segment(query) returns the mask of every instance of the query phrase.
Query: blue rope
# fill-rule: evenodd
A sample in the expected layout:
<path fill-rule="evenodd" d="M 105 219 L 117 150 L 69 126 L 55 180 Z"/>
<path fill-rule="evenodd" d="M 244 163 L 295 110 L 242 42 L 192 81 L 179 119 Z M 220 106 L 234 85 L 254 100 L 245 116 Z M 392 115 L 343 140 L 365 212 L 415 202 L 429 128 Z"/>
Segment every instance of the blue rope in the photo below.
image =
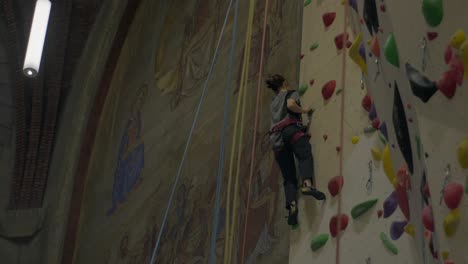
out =
<path fill-rule="evenodd" d="M 157 255 L 157 251 L 160 245 L 162 234 L 166 225 L 167 220 L 170 209 L 173 201 L 176 188 L 181 176 L 182 172 L 183 166 L 185 162 L 188 151 L 192 138 L 194 130 L 200 114 L 202 104 L 205 96 L 209 81 L 210 81 L 214 66 L 216 62 L 218 51 L 227 22 L 232 4 L 233 0 L 231 0 L 227 9 L 225 18 L 224 23 L 221 30 L 216 48 L 213 57 L 209 72 L 202 91 L 194 118 L 185 147 L 183 154 L 173 186 L 171 192 L 168 203 L 161 226 L 156 243 L 153 249 L 150 264 L 154 264 L 155 259 Z"/>
<path fill-rule="evenodd" d="M 226 91 L 225 95 L 224 118 L 221 136 L 220 153 L 217 178 L 216 194 L 214 211 L 214 215 L 213 226 L 211 236 L 210 259 L 210 264 L 214 264 L 216 261 L 216 240 L 218 232 L 219 224 L 220 204 L 222 181 L 223 170 L 225 153 L 226 137 L 226 132 L 228 124 L 229 118 L 229 106 L 231 91 L 231 86 L 233 65 L 235 58 L 236 37 L 238 18 L 239 0 L 236 0 L 234 17 L 233 21 L 232 42 L 231 44 L 230 59 L 228 67 L 228 73 Z"/>

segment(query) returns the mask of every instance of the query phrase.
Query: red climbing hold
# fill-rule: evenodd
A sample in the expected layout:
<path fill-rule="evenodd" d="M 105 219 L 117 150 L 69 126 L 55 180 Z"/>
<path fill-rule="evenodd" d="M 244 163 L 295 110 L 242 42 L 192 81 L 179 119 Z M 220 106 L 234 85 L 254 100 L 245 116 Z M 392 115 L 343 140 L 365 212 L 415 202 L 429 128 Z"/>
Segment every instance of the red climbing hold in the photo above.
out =
<path fill-rule="evenodd" d="M 374 38 L 371 46 L 371 50 L 374 56 L 377 56 L 375 57 L 380 58 L 380 46 L 377 36 L 374 36 Z"/>
<path fill-rule="evenodd" d="M 382 12 L 386 12 L 386 8 L 385 4 L 381 4 L 380 7 L 380 9 Z"/>
<path fill-rule="evenodd" d="M 360 20 L 360 24 L 364 24 L 364 19 L 362 17 Z"/>
<path fill-rule="evenodd" d="M 346 47 L 349 48 L 352 46 L 352 43 L 349 39 L 346 43 Z"/>
<path fill-rule="evenodd" d="M 377 214 L 379 219 L 380 218 L 381 218 L 383 214 L 383 210 L 381 208 L 380 210 L 378 210 Z"/>
<path fill-rule="evenodd" d="M 434 232 L 434 222 L 432 208 L 431 206 L 427 206 L 423 209 L 422 214 L 422 221 L 426 229 L 432 232 Z"/>
<path fill-rule="evenodd" d="M 438 82 L 438 89 L 448 98 L 452 98 L 455 94 L 456 89 L 457 85 L 461 85 L 463 81 L 464 66 L 462 60 L 457 56 L 452 56 L 449 64 L 450 68 L 444 73 L 442 78 Z"/>
<path fill-rule="evenodd" d="M 336 17 L 336 13 L 334 12 L 329 12 L 322 15 L 323 22 L 325 26 L 325 27 L 329 27 L 334 21 Z"/>
<path fill-rule="evenodd" d="M 333 197 L 337 196 L 341 191 L 342 188 L 344 184 L 344 177 L 342 176 L 334 176 L 328 183 L 328 189 L 330 193 Z"/>
<path fill-rule="evenodd" d="M 405 165 L 398 171 L 397 175 L 397 179 L 396 194 L 398 202 L 398 204 L 401 210 L 408 221 L 410 220 L 410 214 L 408 197 L 407 193 L 407 189 L 411 189 L 411 185 L 409 181 L 410 180 L 407 173 L 406 165 Z"/>
<path fill-rule="evenodd" d="M 329 100 L 335 91 L 336 87 L 336 82 L 337 81 L 333 80 L 328 82 L 322 87 L 322 95 L 324 99 L 325 100 Z"/>
<path fill-rule="evenodd" d="M 324 141 L 327 141 L 328 137 L 327 133 L 326 135 L 325 133 L 323 136 Z"/>
<path fill-rule="evenodd" d="M 425 198 L 430 198 L 431 194 L 430 196 L 430 190 L 428 184 L 426 183 L 423 188 L 423 194 Z"/>
<path fill-rule="evenodd" d="M 315 80 L 313 79 L 309 81 L 309 85 L 312 86 L 313 86 L 313 85 L 315 82 Z"/>
<path fill-rule="evenodd" d="M 305 55 L 303 54 L 301 54 L 300 57 L 301 61 L 303 59 Z"/>
<path fill-rule="evenodd" d="M 437 38 L 438 37 L 438 33 L 436 32 L 427 32 L 427 37 L 429 41 L 431 41 Z"/>
<path fill-rule="evenodd" d="M 445 203 L 449 209 L 454 209 L 458 208 L 462 199 L 464 190 L 464 186 L 458 183 L 448 183 L 444 190 L 444 199 Z"/>
<path fill-rule="evenodd" d="M 444 54 L 445 63 L 448 64 L 449 64 L 453 56 L 453 51 L 451 46 L 449 45 L 448 44 Z"/>
<path fill-rule="evenodd" d="M 341 147 L 339 146 L 338 147 L 337 145 L 336 150 L 338 153 L 341 151 Z"/>
<path fill-rule="evenodd" d="M 371 97 L 368 95 L 366 95 L 362 100 L 362 106 L 368 113 L 371 109 L 372 103 Z"/>
<path fill-rule="evenodd" d="M 349 34 L 347 33 L 340 33 L 335 37 L 334 41 L 337 49 L 340 50 L 342 49 L 346 41 L 347 42 L 349 39 Z"/>
<path fill-rule="evenodd" d="M 349 218 L 347 215 L 343 214 L 340 215 L 332 217 L 329 224 L 330 234 L 331 232 L 332 237 L 335 237 L 339 234 L 338 227 L 339 229 L 338 224 L 340 224 L 340 231 L 344 231 L 347 227 L 349 222 Z"/>
<path fill-rule="evenodd" d="M 372 127 L 376 129 L 379 129 L 380 125 L 380 120 L 377 118 L 373 120 L 372 123 Z"/>

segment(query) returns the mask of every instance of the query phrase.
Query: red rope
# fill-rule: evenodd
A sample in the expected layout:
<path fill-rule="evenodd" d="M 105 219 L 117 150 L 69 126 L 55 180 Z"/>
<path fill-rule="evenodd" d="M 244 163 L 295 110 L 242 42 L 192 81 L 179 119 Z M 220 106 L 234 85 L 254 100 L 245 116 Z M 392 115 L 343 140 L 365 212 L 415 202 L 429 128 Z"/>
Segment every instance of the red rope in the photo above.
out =
<path fill-rule="evenodd" d="M 339 175 L 344 177 L 343 172 L 343 164 L 344 142 L 344 124 L 345 106 L 345 102 L 346 70 L 346 63 L 347 53 L 345 48 L 342 55 L 342 74 L 341 78 L 342 86 L 341 107 L 340 116 L 340 141 L 339 164 Z M 336 264 L 340 264 L 340 245 L 341 231 L 340 233 L 341 227 L 341 216 L 342 196 L 340 193 L 338 200 L 338 219 L 337 224 L 338 226 L 337 231 L 338 229 L 336 252 Z M 343 43 L 346 43 L 348 16 L 348 2 L 344 0 L 344 18 Z"/>
<path fill-rule="evenodd" d="M 261 98 L 261 92 L 263 72 L 264 55 L 265 51 L 266 37 L 267 21 L 269 4 L 269 0 L 265 0 L 265 11 L 263 29 L 262 43 L 260 57 L 260 61 L 258 77 L 257 95 L 254 126 L 253 135 L 253 140 L 251 153 L 250 168 L 247 197 L 246 209 L 246 213 L 244 223 L 244 228 L 242 245 L 241 252 L 241 263 L 244 263 L 245 252 L 246 238 L 247 233 L 248 221 L 250 202 L 250 197 L 252 182 L 254 171 L 254 167 L 256 151 L 257 134 L 259 121 L 259 117 Z"/>

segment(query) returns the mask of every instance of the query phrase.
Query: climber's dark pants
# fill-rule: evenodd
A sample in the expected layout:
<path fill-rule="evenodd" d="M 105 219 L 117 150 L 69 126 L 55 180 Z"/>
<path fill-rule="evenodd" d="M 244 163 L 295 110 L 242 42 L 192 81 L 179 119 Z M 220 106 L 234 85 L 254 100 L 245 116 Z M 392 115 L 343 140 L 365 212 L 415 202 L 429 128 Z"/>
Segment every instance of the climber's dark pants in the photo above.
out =
<path fill-rule="evenodd" d="M 311 146 L 309 142 L 309 137 L 305 136 L 301 137 L 296 142 L 290 143 L 294 136 L 300 130 L 296 125 L 291 125 L 282 129 L 282 134 L 285 145 L 282 149 L 275 152 L 275 158 L 281 170 L 284 180 L 284 187 L 286 202 L 286 208 L 289 209 L 289 206 L 292 202 L 297 201 L 297 195 L 298 181 L 296 175 L 296 169 L 294 155 L 298 161 L 300 173 L 301 173 L 303 181 L 309 179 L 313 185 L 314 171 L 313 157 L 312 155 Z"/>

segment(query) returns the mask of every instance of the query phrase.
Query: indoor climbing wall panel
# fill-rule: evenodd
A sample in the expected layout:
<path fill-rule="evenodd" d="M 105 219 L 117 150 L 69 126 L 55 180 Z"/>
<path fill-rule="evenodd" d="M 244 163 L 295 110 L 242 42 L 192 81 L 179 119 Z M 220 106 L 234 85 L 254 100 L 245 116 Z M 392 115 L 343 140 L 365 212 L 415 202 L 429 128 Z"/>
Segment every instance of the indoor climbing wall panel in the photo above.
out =
<path fill-rule="evenodd" d="M 302 263 L 306 257 L 328 263 L 419 263 L 468 263 L 464 248 L 468 228 L 462 224 L 467 215 L 467 203 L 464 197 L 468 163 L 468 144 L 467 95 L 464 80 L 468 75 L 468 44 L 464 31 L 468 30 L 468 24 L 461 19 L 468 5 L 464 1 L 446 2 L 439 0 L 412 1 L 349 0 L 345 2 L 306 1 L 304 8 L 301 75 L 301 82 L 310 85 L 302 98 L 318 108 L 313 120 L 312 130 L 318 187 L 323 189 L 330 185 L 334 194 L 341 188 L 341 192 L 324 203 L 307 211 L 312 201 L 300 201 L 306 212 L 301 215 L 302 221 L 298 231 L 292 231 L 291 252 L 290 257 L 291 263 Z M 339 80 L 343 74 L 342 69 L 346 71 L 345 92 L 339 94 L 342 85 Z M 334 176 L 340 175 L 339 150 L 343 156 L 342 182 Z M 335 92 L 329 85 L 321 86 L 330 79 L 337 79 Z M 344 68 L 340 48 L 347 49 Z M 344 111 L 344 127 L 341 133 L 341 111 Z M 347 18 L 346 33 L 343 38 L 345 16 Z M 343 93 L 345 106 L 338 103 Z M 344 230 L 335 238 L 336 228 Z M 343 132 L 343 146 L 338 140 Z M 349 4 L 345 15 L 344 3 Z"/>

